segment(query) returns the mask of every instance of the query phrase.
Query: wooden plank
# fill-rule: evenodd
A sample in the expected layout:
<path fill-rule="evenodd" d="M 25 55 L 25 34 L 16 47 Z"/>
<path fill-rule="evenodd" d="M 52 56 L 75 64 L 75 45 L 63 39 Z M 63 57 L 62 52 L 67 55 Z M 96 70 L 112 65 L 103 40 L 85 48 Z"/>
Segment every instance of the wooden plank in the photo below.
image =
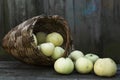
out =
<path fill-rule="evenodd" d="M 1 32 L 0 37 L 0 60 L 7 60 L 11 58 L 7 55 L 9 54 L 6 54 L 6 53 L 2 47 L 2 40 L 6 33 L 10 30 L 9 23 L 9 18 L 7 12 L 8 14 L 8 6 L 6 4 L 6 0 L 1 0 L 0 3 L 0 27 L 1 25 L 0 32 Z"/>
<path fill-rule="evenodd" d="M 0 48 L 1 46 L 2 39 L 4 35 L 4 15 L 3 10 L 4 12 L 3 7 L 3 0 L 0 0 L 0 27 L 1 25 L 0 32 L 1 32 L 0 35 Z"/>
<path fill-rule="evenodd" d="M 1 31 L 0 36 L 0 60 L 3 60 L 1 59 L 4 55 L 2 47 L 2 40 L 5 34 L 4 33 L 4 4 L 3 0 L 0 0 L 0 33 Z"/>
<path fill-rule="evenodd" d="M 105 7 L 102 7 L 102 14 L 103 13 L 107 13 L 103 15 L 105 16 L 101 16 L 101 31 L 102 35 L 101 38 L 102 36 L 103 50 L 103 56 L 106 57 L 110 57 L 114 59 L 114 61 L 115 59 L 117 63 L 120 63 L 120 53 L 119 55 L 120 51 L 119 49 L 120 45 L 120 34 L 119 30 L 120 30 L 119 24 L 120 26 L 119 20 L 120 19 L 116 17 L 119 17 L 119 14 L 118 14 L 120 10 L 119 6 L 120 6 L 119 2 L 120 4 L 120 1 L 118 0 L 113 0 L 113 3 L 108 3 L 104 0 L 103 3 L 105 4 L 112 5 L 113 6 L 109 7 L 111 9 L 109 9 L 104 10 L 103 8 Z M 105 9 L 107 7 L 107 5 L 106 5 Z M 110 13 L 111 15 L 111 16 L 109 15 Z"/>
<path fill-rule="evenodd" d="M 119 20 L 120 16 L 120 4 L 119 6 L 120 1 L 118 0 L 114 1 L 113 2 L 113 6 L 112 6 L 114 11 L 113 12 L 114 19 L 116 22 L 120 22 Z"/>
<path fill-rule="evenodd" d="M 65 4 L 64 0 L 55 0 L 55 5 L 54 3 L 55 7 L 54 5 L 55 9 L 55 14 L 65 17 L 65 10 L 64 6 L 65 8 Z"/>
<path fill-rule="evenodd" d="M 6 0 L 6 6 L 8 6 L 8 13 L 5 14 L 8 14 L 9 20 L 8 18 L 9 24 L 10 25 L 6 27 L 9 28 L 9 29 L 15 27 L 17 25 L 16 21 L 17 23 L 16 19 L 17 15 L 15 13 L 16 9 L 14 8 L 16 8 L 15 5 L 15 1 L 13 0 L 9 1 L 11 0 Z M 9 31 L 8 29 L 7 33 Z"/>
<path fill-rule="evenodd" d="M 115 8 L 113 6 L 115 1 L 114 0 L 104 1 L 106 0 L 101 0 L 102 4 L 102 10 L 103 10 L 105 11 L 101 13 L 106 14 L 108 15 L 106 16 L 112 17 L 113 16 L 111 12 L 113 12 L 113 8 Z"/>
<path fill-rule="evenodd" d="M 44 13 L 47 15 L 59 15 L 64 17 L 64 0 L 44 0 Z"/>
<path fill-rule="evenodd" d="M 9 18 L 10 26 L 15 27 L 15 25 L 17 25 L 25 20 L 34 16 L 35 16 L 39 15 L 43 13 L 43 0 L 36 0 L 38 1 L 34 0 L 28 0 L 30 1 L 22 0 L 13 0 L 11 1 L 7 0 L 7 2 L 9 13 L 8 12 Z"/>
<path fill-rule="evenodd" d="M 29 1 L 24 0 L 25 2 L 25 6 L 24 6 L 26 14 L 26 17 L 29 18 L 34 16 L 38 14 L 37 13 L 36 6 L 34 6 L 38 4 L 34 4 L 37 2 L 34 0 L 27 0 Z"/>
<path fill-rule="evenodd" d="M 75 21 L 74 26 L 75 24 L 74 29 L 75 30 L 74 37 L 75 49 L 80 49 L 78 50 L 84 51 L 85 46 L 86 42 L 87 38 L 86 40 L 86 31 L 85 33 L 86 27 L 84 23 L 84 16 L 82 15 L 83 9 L 84 11 L 85 3 L 87 1 L 83 0 L 75 0 L 74 3 L 74 23 Z M 87 51 L 87 48 L 86 49 Z"/>
<path fill-rule="evenodd" d="M 75 33 L 74 26 L 74 8 L 73 4 L 74 4 L 73 0 L 65 0 L 65 19 L 66 19 L 71 30 L 71 35 L 74 36 L 74 31 Z"/>
<path fill-rule="evenodd" d="M 44 10 L 43 12 L 44 9 L 43 4 L 43 0 L 29 0 L 28 2 L 27 0 L 25 6 L 27 18 L 29 18 L 43 14 Z"/>
<path fill-rule="evenodd" d="M 118 5 L 118 19 L 120 19 L 120 5 Z M 120 4 L 120 0 L 117 0 L 118 1 L 118 4 Z M 118 21 L 120 21 L 118 20 Z"/>
<path fill-rule="evenodd" d="M 40 67 L 36 66 L 36 67 L 32 65 L 30 65 L 17 61 L 1 61 L 0 64 L 1 62 L 0 69 L 4 68 L 2 69 L 29 69 L 32 68 L 30 69 L 34 68 L 38 69 Z"/>
<path fill-rule="evenodd" d="M 7 2 L 8 1 L 4 0 L 3 3 L 4 4 L 3 7 L 4 12 L 3 10 L 4 14 L 4 18 L 3 16 L 4 20 L 4 33 L 6 34 L 11 28 L 9 25 L 9 16 L 8 12 L 9 14 Z"/>
<path fill-rule="evenodd" d="M 85 19 L 86 17 L 85 22 L 86 23 L 88 24 L 86 24 L 87 30 L 86 28 L 87 31 L 86 32 L 88 33 L 86 37 L 88 37 L 88 41 L 89 40 L 87 45 L 85 45 L 89 48 L 88 52 L 98 53 L 96 54 L 101 55 L 103 54 L 101 54 L 102 50 L 101 49 L 102 47 L 100 39 L 101 33 L 100 23 L 100 19 L 101 13 L 100 15 L 101 11 L 101 0 L 91 0 L 89 1 L 86 2 L 87 7 L 86 5 L 86 10 L 84 11 Z"/>
<path fill-rule="evenodd" d="M 26 15 L 27 17 L 26 11 L 26 7 L 25 9 L 26 5 L 26 0 L 15 0 L 15 15 L 18 15 L 15 17 L 16 23 L 16 24 L 20 24 L 22 22 L 27 19 Z"/>
<path fill-rule="evenodd" d="M 76 34 L 75 32 L 76 36 L 75 37 L 79 39 L 76 39 L 75 43 L 76 41 L 76 46 L 83 51 L 86 51 L 84 52 L 89 51 L 87 52 L 91 51 L 88 49 L 91 48 L 87 46 L 91 45 L 90 39 L 91 41 L 90 36 L 90 29 L 89 31 L 90 26 L 88 24 L 87 19 L 87 15 L 92 16 L 88 14 L 90 14 L 90 10 L 88 8 L 92 6 L 92 4 L 89 4 L 93 1 L 89 0 L 89 2 L 88 2 L 84 0 L 77 0 L 79 1 L 76 0 L 75 3 L 74 7 L 75 5 L 75 26 Z M 89 7 L 85 5 L 91 5 Z"/>
<path fill-rule="evenodd" d="M 48 1 L 50 0 L 44 0 L 43 2 L 44 6 L 43 4 L 44 9 L 44 13 L 45 15 L 49 15 L 49 6 Z"/>
<path fill-rule="evenodd" d="M 35 5 L 34 3 L 37 15 L 45 14 L 44 13 L 44 0 L 35 0 Z"/>
<path fill-rule="evenodd" d="M 99 77 L 95 75 L 92 73 L 84 75 L 81 75 L 75 71 L 72 74 L 68 75 L 63 75 L 59 74 L 54 71 L 53 67 L 41 66 L 37 67 L 39 66 L 30 66 L 19 62 L 13 61 L 15 62 L 7 61 L 0 61 L 0 79 L 3 80 L 17 80 L 15 79 L 19 80 L 23 79 L 24 80 L 34 80 L 32 79 L 37 80 L 109 80 L 107 79 L 112 80 L 117 80 L 117 79 L 119 80 L 120 78 L 120 69 L 118 69 L 116 76 L 109 78 L 103 77 Z M 118 66 L 119 68 L 119 65 Z"/>
<path fill-rule="evenodd" d="M 49 10 L 48 11 L 49 15 L 54 15 L 55 13 L 55 1 L 57 0 L 48 0 L 48 8 Z"/>
<path fill-rule="evenodd" d="M 115 21 L 118 21 L 118 15 L 119 15 L 119 3 L 118 0 L 115 1 L 114 0 L 112 4 L 114 5 L 112 7 L 113 7 L 113 11 L 111 13 L 114 18 Z M 111 4 L 111 3 L 108 3 Z M 113 12 L 113 13 L 112 13 Z"/>
<path fill-rule="evenodd" d="M 75 45 L 77 49 L 81 49 L 79 50 L 86 52 L 84 53 L 89 52 L 93 52 L 95 53 L 99 51 L 99 50 L 100 49 L 95 46 L 99 43 L 100 33 L 100 6 L 101 8 L 100 4 L 101 6 L 100 0 L 92 0 L 86 1 L 88 0 L 84 1 L 86 0 L 75 0 L 74 8 L 75 10 L 75 34 L 74 32 L 75 36 Z"/>

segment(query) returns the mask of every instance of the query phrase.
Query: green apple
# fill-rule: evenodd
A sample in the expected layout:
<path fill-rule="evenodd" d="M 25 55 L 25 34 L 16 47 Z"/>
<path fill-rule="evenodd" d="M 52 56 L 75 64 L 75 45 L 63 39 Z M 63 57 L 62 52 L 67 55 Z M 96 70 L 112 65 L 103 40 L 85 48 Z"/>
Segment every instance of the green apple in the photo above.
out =
<path fill-rule="evenodd" d="M 75 50 L 71 52 L 68 57 L 72 59 L 74 61 L 75 61 L 79 58 L 84 56 L 83 52 L 82 52 L 78 50 Z"/>
<path fill-rule="evenodd" d="M 55 47 L 54 51 L 51 57 L 54 59 L 57 59 L 63 56 L 65 51 L 62 47 Z"/>
<path fill-rule="evenodd" d="M 51 32 L 53 33 L 48 34 L 46 40 L 47 42 L 51 42 L 52 43 L 56 46 L 61 46 L 63 43 L 63 39 L 62 35 L 56 32 Z"/>
<path fill-rule="evenodd" d="M 39 44 L 46 42 L 46 38 L 47 34 L 43 32 L 39 32 L 37 33 L 36 34 L 36 35 L 38 43 Z"/>
<path fill-rule="evenodd" d="M 77 71 L 78 72 L 83 74 L 91 72 L 93 68 L 93 62 L 90 60 L 84 57 L 80 57 L 80 58 L 76 60 L 75 65 L 75 67 Z"/>
<path fill-rule="evenodd" d="M 66 58 L 60 57 L 62 58 L 57 59 L 54 64 L 54 68 L 57 73 L 64 74 L 69 74 L 73 72 L 74 68 L 74 64 L 70 58 Z"/>
<path fill-rule="evenodd" d="M 32 34 L 34 40 L 34 44 L 37 45 L 37 39 L 35 35 L 36 34 Z"/>
<path fill-rule="evenodd" d="M 110 58 L 101 58 L 97 60 L 94 65 L 94 70 L 95 74 L 99 76 L 110 77 L 115 75 L 117 71 L 117 66 L 115 62 L 116 61 L 114 61 Z"/>
<path fill-rule="evenodd" d="M 43 54 L 47 56 L 51 56 L 53 53 L 55 47 L 54 46 L 52 43 L 43 43 L 40 45 L 40 49 Z M 39 47 L 38 46 L 38 48 L 39 48 Z"/>
<path fill-rule="evenodd" d="M 94 63 L 95 63 L 98 58 L 99 60 L 99 56 L 98 56 L 95 54 L 89 53 L 84 56 L 89 59 Z"/>

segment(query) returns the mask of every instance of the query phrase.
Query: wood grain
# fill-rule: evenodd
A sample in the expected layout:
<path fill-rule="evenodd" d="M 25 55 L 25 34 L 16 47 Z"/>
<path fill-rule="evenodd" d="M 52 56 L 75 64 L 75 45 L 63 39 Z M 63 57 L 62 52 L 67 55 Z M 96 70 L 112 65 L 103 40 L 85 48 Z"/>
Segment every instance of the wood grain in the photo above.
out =
<path fill-rule="evenodd" d="M 14 61 L 10 62 L 12 61 L 1 61 L 0 64 L 1 64 L 0 67 L 0 79 L 3 80 L 119 80 L 120 78 L 120 68 L 119 70 L 120 65 L 118 65 L 118 70 L 116 76 L 110 78 L 102 77 L 97 76 L 93 73 L 82 75 L 76 72 L 77 71 L 72 71 L 74 72 L 68 75 L 63 75 L 56 73 L 53 67 L 52 66 L 50 67 L 42 66 L 36 67 L 38 66 L 32 66 L 24 64 L 19 62 Z"/>
<path fill-rule="evenodd" d="M 19 24 L 25 20 L 34 16 L 42 14 L 48 15 L 52 15 L 56 14 L 61 16 L 65 18 L 67 20 L 71 30 L 71 34 L 73 37 L 73 42 L 75 49 L 77 49 L 83 51 L 86 55 L 86 53 L 91 52 L 95 53 L 101 56 L 102 57 L 110 57 L 116 60 L 116 62 L 120 63 L 119 57 L 120 55 L 120 49 L 119 51 L 120 45 L 120 31 L 119 33 L 120 27 L 120 0 L 75 0 L 0 0 L 0 33 L 1 31 L 0 38 L 0 47 L 1 45 L 2 39 L 3 37 L 10 29 Z"/>

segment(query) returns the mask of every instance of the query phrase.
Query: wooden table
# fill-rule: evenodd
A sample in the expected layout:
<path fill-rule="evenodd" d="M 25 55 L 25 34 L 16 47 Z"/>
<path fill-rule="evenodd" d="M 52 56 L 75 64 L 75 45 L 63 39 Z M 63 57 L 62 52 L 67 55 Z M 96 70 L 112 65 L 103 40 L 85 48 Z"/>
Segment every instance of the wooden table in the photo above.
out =
<path fill-rule="evenodd" d="M 120 65 L 117 66 L 119 66 L 116 76 L 115 76 L 111 78 L 99 77 L 94 74 L 93 73 L 84 75 L 80 74 L 75 71 L 72 74 L 68 75 L 62 75 L 55 72 L 53 67 L 47 67 L 43 66 L 37 67 L 39 66 L 33 66 L 22 63 L 18 61 L 0 61 L 0 80 L 120 80 Z"/>

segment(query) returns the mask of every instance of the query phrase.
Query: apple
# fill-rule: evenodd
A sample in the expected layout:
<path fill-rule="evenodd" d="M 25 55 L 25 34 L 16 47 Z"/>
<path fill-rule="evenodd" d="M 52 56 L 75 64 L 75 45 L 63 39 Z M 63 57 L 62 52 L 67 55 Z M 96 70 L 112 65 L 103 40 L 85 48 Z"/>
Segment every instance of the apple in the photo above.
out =
<path fill-rule="evenodd" d="M 80 57 L 80 58 L 76 60 L 75 64 L 75 68 L 77 71 L 78 72 L 83 74 L 91 72 L 93 68 L 93 62 L 90 60 L 84 57 Z"/>
<path fill-rule="evenodd" d="M 79 58 L 84 56 L 84 55 L 81 51 L 77 50 L 75 50 L 71 52 L 68 57 L 72 59 L 74 61 L 75 61 Z"/>
<path fill-rule="evenodd" d="M 66 58 L 60 57 L 62 58 L 57 59 L 54 64 L 54 68 L 57 73 L 64 74 L 69 74 L 73 72 L 74 68 L 74 64 L 70 58 Z"/>
<path fill-rule="evenodd" d="M 40 49 L 43 54 L 47 56 L 51 56 L 53 53 L 55 47 L 54 46 L 52 43 L 43 43 L 40 45 Z M 39 47 L 38 46 L 38 48 L 39 48 Z"/>
<path fill-rule="evenodd" d="M 35 35 L 36 34 L 32 34 L 35 46 L 36 44 L 37 46 L 37 39 Z"/>
<path fill-rule="evenodd" d="M 99 60 L 99 56 L 96 56 L 98 55 L 91 53 L 89 53 L 84 56 L 89 59 L 94 63 L 95 63 L 98 58 Z"/>
<path fill-rule="evenodd" d="M 97 60 L 94 65 L 94 70 L 95 74 L 99 76 L 110 77 L 115 75 L 117 71 L 117 66 L 115 62 L 115 61 L 110 58 L 101 58 Z"/>
<path fill-rule="evenodd" d="M 38 44 L 40 44 L 46 42 L 46 38 L 47 34 L 43 32 L 38 32 L 37 34 L 36 32 L 37 41 L 38 39 Z"/>
<path fill-rule="evenodd" d="M 54 44 L 56 46 L 61 46 L 63 43 L 63 39 L 62 35 L 56 32 L 51 32 L 53 33 L 48 34 L 46 40 L 46 42 L 50 42 Z"/>
<path fill-rule="evenodd" d="M 54 51 L 51 57 L 54 59 L 57 59 L 63 56 L 65 51 L 62 47 L 55 47 Z"/>

